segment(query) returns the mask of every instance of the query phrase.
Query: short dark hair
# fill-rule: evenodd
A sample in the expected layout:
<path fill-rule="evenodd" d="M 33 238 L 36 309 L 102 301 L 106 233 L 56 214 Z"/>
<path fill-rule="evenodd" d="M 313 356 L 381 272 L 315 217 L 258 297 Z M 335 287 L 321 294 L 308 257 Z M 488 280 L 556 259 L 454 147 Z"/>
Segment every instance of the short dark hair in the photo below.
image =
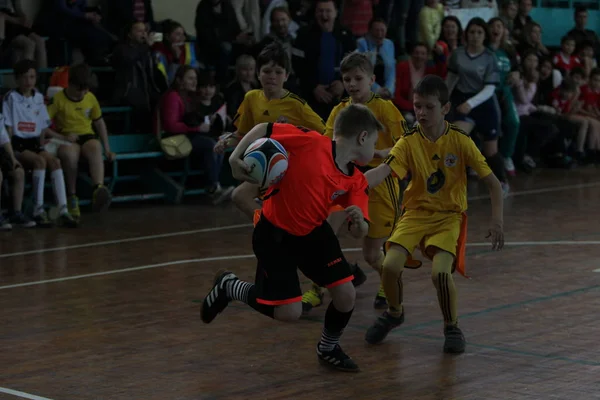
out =
<path fill-rule="evenodd" d="M 586 76 L 586 72 L 584 68 L 579 66 L 572 68 L 571 72 L 570 70 L 570 75 L 571 77 L 574 75 L 579 75 L 583 77 L 585 80 Z"/>
<path fill-rule="evenodd" d="M 216 82 L 215 81 L 214 76 L 210 71 L 200 69 L 202 70 L 197 70 L 197 86 L 200 88 L 211 86 L 216 86 Z"/>
<path fill-rule="evenodd" d="M 381 23 L 385 25 L 387 27 L 388 25 L 385 19 L 380 17 L 375 17 L 369 21 L 368 27 L 369 31 L 375 23 Z"/>
<path fill-rule="evenodd" d="M 334 126 L 334 135 L 346 138 L 352 138 L 359 135 L 361 132 L 366 131 L 370 133 L 375 133 L 386 130 L 385 128 L 377 119 L 373 113 L 365 105 L 359 104 L 351 104 L 340 111 L 335 119 Z"/>
<path fill-rule="evenodd" d="M 261 71 L 262 66 L 272 63 L 283 68 L 289 73 L 291 70 L 291 63 L 288 54 L 281 44 L 274 42 L 266 46 L 260 53 L 257 58 L 256 65 L 257 63 L 257 71 Z"/>
<path fill-rule="evenodd" d="M 583 12 L 585 12 L 587 13 L 588 11 L 586 7 L 581 5 L 579 5 L 575 7 L 574 12 L 574 16 L 578 16 L 576 15 Z"/>
<path fill-rule="evenodd" d="M 565 92 L 571 93 L 576 91 L 577 89 L 577 85 L 575 81 L 570 77 L 566 77 L 562 82 L 560 86 L 560 91 Z"/>
<path fill-rule="evenodd" d="M 373 75 L 374 71 L 374 67 L 367 53 L 351 52 L 345 56 L 342 60 L 340 64 L 340 73 L 344 74 L 353 70 L 357 68 L 363 71 L 369 75 Z"/>
<path fill-rule="evenodd" d="M 291 15 L 289 10 L 287 7 L 283 6 L 278 6 L 280 7 L 274 7 L 271 11 L 269 18 L 269 21 L 272 21 L 273 17 L 277 12 L 284 13 L 291 19 Z"/>
<path fill-rule="evenodd" d="M 574 37 L 569 35 L 566 35 L 561 38 L 561 45 L 568 41 L 576 41 Z"/>
<path fill-rule="evenodd" d="M 85 63 L 81 63 L 71 66 L 69 69 L 69 76 L 68 81 L 69 85 L 76 86 L 80 90 L 85 90 L 90 88 L 91 84 L 91 70 L 89 66 Z"/>
<path fill-rule="evenodd" d="M 27 59 L 22 59 L 15 64 L 13 68 L 14 73 L 16 78 L 18 78 L 28 72 L 32 69 L 37 73 L 37 66 L 35 61 Z"/>
<path fill-rule="evenodd" d="M 422 96 L 436 96 L 439 100 L 442 105 L 445 105 L 449 100 L 449 91 L 447 85 L 441 77 L 434 75 L 425 75 L 417 84 L 413 90 L 413 94 L 418 94 Z"/>

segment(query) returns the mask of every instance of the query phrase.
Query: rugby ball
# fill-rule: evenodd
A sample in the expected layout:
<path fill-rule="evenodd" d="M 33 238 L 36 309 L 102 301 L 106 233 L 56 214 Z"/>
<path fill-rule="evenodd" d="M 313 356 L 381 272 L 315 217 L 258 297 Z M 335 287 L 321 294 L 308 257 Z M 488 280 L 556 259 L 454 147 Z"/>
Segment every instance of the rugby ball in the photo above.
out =
<path fill-rule="evenodd" d="M 261 190 L 266 190 L 271 186 L 279 182 L 284 176 L 288 166 L 288 156 L 286 150 L 278 141 L 268 138 L 260 138 L 252 143 L 245 151 L 243 157 L 244 162 L 250 167 L 249 175 L 256 179 L 259 185 Z"/>

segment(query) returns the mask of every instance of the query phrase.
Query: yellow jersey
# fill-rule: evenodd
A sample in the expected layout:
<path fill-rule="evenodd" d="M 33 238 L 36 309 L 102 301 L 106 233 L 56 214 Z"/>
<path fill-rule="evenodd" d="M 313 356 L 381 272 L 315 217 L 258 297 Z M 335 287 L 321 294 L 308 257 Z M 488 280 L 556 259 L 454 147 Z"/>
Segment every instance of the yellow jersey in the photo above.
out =
<path fill-rule="evenodd" d="M 420 126 L 414 128 L 398 141 L 391 151 L 385 162 L 399 178 L 404 178 L 410 172 L 411 181 L 404 193 L 403 202 L 404 208 L 408 210 L 421 209 L 432 211 L 461 213 L 467 210 L 467 167 L 471 167 L 478 173 L 479 177 L 484 178 L 492 173 L 486 162 L 484 157 L 470 137 L 455 126 L 446 122 L 446 128 L 444 133 L 436 142 L 432 142 L 424 136 Z"/>
<path fill-rule="evenodd" d="M 390 100 L 385 100 L 378 95 L 372 93 L 370 98 L 365 104 L 375 116 L 385 127 L 385 131 L 379 132 L 379 136 L 376 144 L 376 150 L 382 150 L 392 148 L 399 138 L 409 131 L 407 123 L 403 116 L 394 104 Z M 345 98 L 331 111 L 326 124 L 325 135 L 333 139 L 333 132 L 335 119 L 341 110 L 352 104 L 352 98 Z M 375 158 L 367 166 L 375 168 L 382 163 L 384 159 Z"/>
<path fill-rule="evenodd" d="M 304 99 L 288 91 L 281 99 L 267 99 L 262 89 L 256 89 L 247 92 L 233 120 L 233 122 L 239 134 L 242 136 L 249 132 L 252 128 L 258 124 L 263 123 L 285 122 L 293 125 L 300 126 L 322 133 L 325 131 L 325 124 L 322 118 L 316 114 Z"/>
<path fill-rule="evenodd" d="M 84 97 L 81 101 L 75 101 L 67 97 L 65 89 L 54 96 L 51 103 L 47 108 L 50 119 L 54 121 L 57 131 L 66 134 L 76 134 L 80 135 L 95 134 L 91 123 L 102 118 L 102 113 L 101 108 L 95 96 L 90 92 L 86 93 Z"/>

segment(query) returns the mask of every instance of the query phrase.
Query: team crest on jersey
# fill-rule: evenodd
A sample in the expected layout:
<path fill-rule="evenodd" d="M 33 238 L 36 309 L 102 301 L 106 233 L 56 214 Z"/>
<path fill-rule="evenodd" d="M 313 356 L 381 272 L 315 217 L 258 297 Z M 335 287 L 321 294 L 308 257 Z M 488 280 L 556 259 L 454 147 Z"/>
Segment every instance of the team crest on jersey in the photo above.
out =
<path fill-rule="evenodd" d="M 340 190 L 336 191 L 332 194 L 331 199 L 332 201 L 345 194 L 347 192 L 344 190 Z"/>
<path fill-rule="evenodd" d="M 451 153 L 450 153 L 446 155 L 445 158 L 444 162 L 446 167 L 454 167 L 456 164 L 458 160 L 458 157 L 455 155 Z"/>

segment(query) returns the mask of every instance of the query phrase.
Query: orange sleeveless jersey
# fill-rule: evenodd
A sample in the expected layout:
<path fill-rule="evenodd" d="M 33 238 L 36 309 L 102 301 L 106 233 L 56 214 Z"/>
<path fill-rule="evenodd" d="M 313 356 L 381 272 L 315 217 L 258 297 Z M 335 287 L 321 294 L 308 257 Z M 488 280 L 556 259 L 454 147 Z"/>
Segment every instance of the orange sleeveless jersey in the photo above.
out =
<path fill-rule="evenodd" d="M 271 187 L 265 196 L 262 209 L 262 213 L 271 223 L 293 235 L 304 236 L 323 224 L 330 212 L 332 206 L 339 205 L 345 208 L 356 204 L 363 212 L 365 219 L 368 219 L 368 183 L 362 172 L 353 166 L 350 176 L 345 174 L 335 165 L 335 142 L 317 132 L 288 124 L 270 123 L 267 136 L 281 143 L 288 153 L 288 168 L 284 177 L 279 183 Z"/>

